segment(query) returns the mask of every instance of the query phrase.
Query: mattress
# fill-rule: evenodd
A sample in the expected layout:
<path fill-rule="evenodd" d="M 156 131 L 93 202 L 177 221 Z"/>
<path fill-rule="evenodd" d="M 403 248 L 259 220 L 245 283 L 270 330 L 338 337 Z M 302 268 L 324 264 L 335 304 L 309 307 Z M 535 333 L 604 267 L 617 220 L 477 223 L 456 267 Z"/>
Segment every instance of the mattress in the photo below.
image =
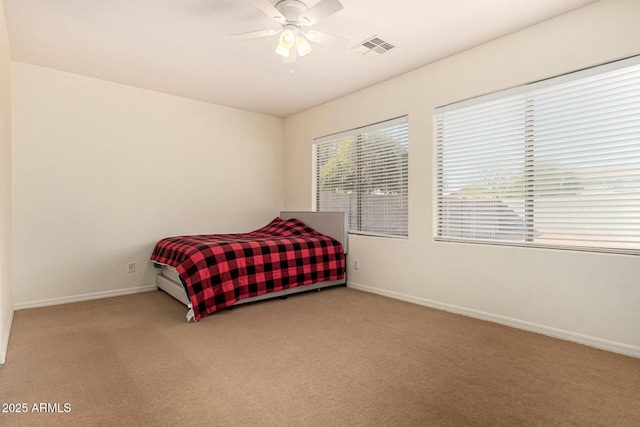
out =
<path fill-rule="evenodd" d="M 187 318 L 197 320 L 202 316 L 201 297 L 202 291 L 196 294 L 195 302 L 200 305 L 194 308 L 194 283 L 199 288 L 216 286 L 211 279 L 211 284 L 193 282 L 194 275 L 207 278 L 213 272 L 218 281 L 224 280 L 236 287 L 236 282 L 247 282 L 247 280 L 227 280 L 231 270 L 230 266 L 238 270 L 246 265 L 247 272 L 252 267 L 254 275 L 273 275 L 273 280 L 266 278 L 274 288 L 252 295 L 235 295 L 235 302 L 227 300 L 224 286 L 213 293 L 215 308 L 210 312 L 235 304 L 288 295 L 333 286 L 346 284 L 346 277 L 341 277 L 334 268 L 342 264 L 343 275 L 348 239 L 346 225 L 346 215 L 342 212 L 298 212 L 281 212 L 282 219 L 278 218 L 262 229 L 244 235 L 202 235 L 163 239 L 162 255 L 154 253 L 151 258 L 162 271 L 155 277 L 157 286 L 190 308 Z M 175 258 L 183 244 L 195 244 L 200 252 L 203 239 L 222 239 L 205 249 L 211 255 L 211 251 L 222 252 L 215 254 L 215 263 L 209 263 L 209 256 L 203 270 L 202 257 L 187 268 Z M 287 236 L 288 241 L 271 242 L 265 245 L 263 237 L 254 233 L 263 232 L 269 234 L 269 241 L 275 231 Z M 279 277 L 289 273 L 289 281 L 296 279 L 297 283 L 277 283 L 278 277 L 272 272 L 279 268 Z M 338 253 L 336 241 L 342 245 L 342 256 L 334 258 Z M 233 246 L 232 250 L 220 250 L 216 246 Z M 249 234 L 253 235 L 248 241 L 242 239 Z M 296 253 L 295 258 L 291 258 L 292 248 Z M 239 261 L 239 256 L 250 262 Z M 320 264 L 324 265 L 324 270 L 317 268 Z M 297 273 L 295 277 L 291 274 L 292 270 Z M 224 295 L 222 303 L 218 301 Z M 184 275 L 184 282 L 179 275 Z M 307 259 L 313 262 L 307 264 Z M 310 233 L 314 235 L 304 237 Z M 311 244 L 316 239 L 317 243 Z"/>
<path fill-rule="evenodd" d="M 265 226 L 250 233 L 194 235 L 167 237 L 157 243 L 151 256 L 151 261 L 173 266 L 186 290 L 196 321 L 209 314 L 232 305 L 240 300 L 324 281 L 344 279 L 345 261 L 343 248 L 340 242 L 315 230 L 296 218 L 285 220 L 277 217 Z"/>

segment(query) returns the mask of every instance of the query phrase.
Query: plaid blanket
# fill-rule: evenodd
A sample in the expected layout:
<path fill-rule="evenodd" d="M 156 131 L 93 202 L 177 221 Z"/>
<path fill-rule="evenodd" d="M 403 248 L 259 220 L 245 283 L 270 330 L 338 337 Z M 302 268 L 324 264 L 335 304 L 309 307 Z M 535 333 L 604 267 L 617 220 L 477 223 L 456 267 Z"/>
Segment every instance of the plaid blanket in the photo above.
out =
<path fill-rule="evenodd" d="M 339 242 L 312 229 L 297 219 L 284 220 L 276 218 L 267 226 L 246 234 L 230 234 L 183 236 L 165 238 L 157 243 L 151 257 L 152 261 L 175 267 L 184 285 L 193 308 L 196 321 L 213 312 L 232 305 L 238 300 L 322 281 L 337 280 L 344 278 L 345 262 L 342 246 Z"/>

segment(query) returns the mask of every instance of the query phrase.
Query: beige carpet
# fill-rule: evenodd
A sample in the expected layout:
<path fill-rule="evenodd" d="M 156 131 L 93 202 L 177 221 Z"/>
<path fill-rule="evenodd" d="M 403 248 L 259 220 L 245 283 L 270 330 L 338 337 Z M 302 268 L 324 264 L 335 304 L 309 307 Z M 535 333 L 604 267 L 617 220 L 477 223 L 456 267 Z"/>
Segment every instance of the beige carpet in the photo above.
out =
<path fill-rule="evenodd" d="M 161 292 L 157 292 L 16 312 L 5 366 L 0 366 L 0 403 L 27 403 L 30 412 L 34 403 L 70 404 L 70 413 L 0 414 L 0 425 L 127 426 L 466 426 L 573 425 L 640 426 L 640 360 L 350 289 L 337 288 L 237 307 L 215 314 L 197 323 L 184 322 L 185 307 Z"/>

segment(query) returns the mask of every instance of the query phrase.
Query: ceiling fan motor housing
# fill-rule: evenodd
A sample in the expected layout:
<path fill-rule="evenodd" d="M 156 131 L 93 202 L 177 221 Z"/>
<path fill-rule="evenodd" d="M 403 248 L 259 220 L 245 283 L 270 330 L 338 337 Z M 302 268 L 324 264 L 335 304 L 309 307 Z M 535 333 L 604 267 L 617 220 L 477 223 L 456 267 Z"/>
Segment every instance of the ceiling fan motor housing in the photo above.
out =
<path fill-rule="evenodd" d="M 299 24 L 298 20 L 301 15 L 309 9 L 303 2 L 296 0 L 282 0 L 276 3 L 275 7 L 285 18 L 287 23 Z"/>

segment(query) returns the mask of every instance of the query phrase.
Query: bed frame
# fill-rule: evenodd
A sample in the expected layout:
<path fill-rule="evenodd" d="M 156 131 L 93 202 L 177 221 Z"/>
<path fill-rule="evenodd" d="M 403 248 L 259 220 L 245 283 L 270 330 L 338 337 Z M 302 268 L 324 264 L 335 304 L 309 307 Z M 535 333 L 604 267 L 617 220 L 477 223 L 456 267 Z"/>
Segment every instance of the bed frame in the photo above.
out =
<path fill-rule="evenodd" d="M 347 220 L 345 212 L 321 212 L 299 211 L 282 211 L 279 217 L 285 220 L 293 218 L 298 219 L 319 232 L 338 240 L 342 245 L 346 257 L 348 251 Z M 183 285 L 179 279 L 177 273 L 173 267 L 161 265 L 162 271 L 156 277 L 156 286 L 187 306 L 189 310 L 186 316 L 188 322 L 195 316 Z M 287 296 L 293 294 L 333 286 L 346 284 L 346 271 L 344 280 L 319 282 L 308 285 L 296 287 L 239 300 L 234 305 Z"/>

